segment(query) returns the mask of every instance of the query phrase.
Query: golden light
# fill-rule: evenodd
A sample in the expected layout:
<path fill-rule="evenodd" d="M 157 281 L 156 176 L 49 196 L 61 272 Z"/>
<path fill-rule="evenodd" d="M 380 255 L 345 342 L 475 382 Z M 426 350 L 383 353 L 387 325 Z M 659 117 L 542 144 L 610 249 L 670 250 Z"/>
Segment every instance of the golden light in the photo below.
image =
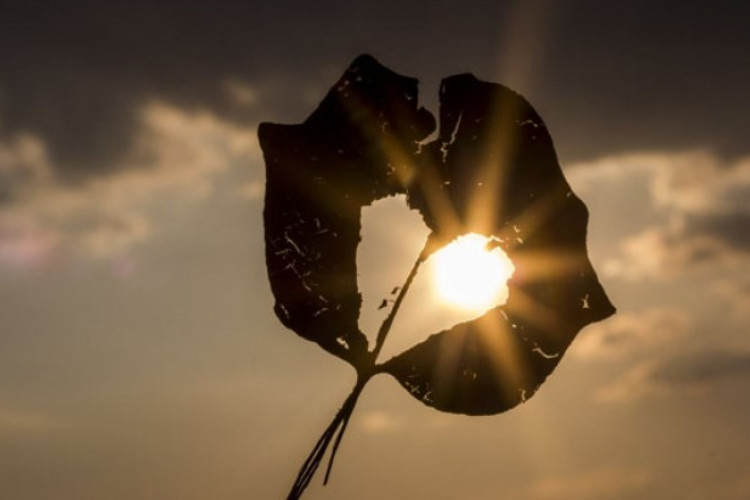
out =
<path fill-rule="evenodd" d="M 450 305 L 469 310 L 483 311 L 506 301 L 508 293 L 507 282 L 515 270 L 514 265 L 504 251 L 498 247 L 491 248 L 491 240 L 478 234 L 469 234 L 460 237 L 436 253 L 432 258 L 434 262 L 433 275 L 435 290 L 442 301 Z"/>

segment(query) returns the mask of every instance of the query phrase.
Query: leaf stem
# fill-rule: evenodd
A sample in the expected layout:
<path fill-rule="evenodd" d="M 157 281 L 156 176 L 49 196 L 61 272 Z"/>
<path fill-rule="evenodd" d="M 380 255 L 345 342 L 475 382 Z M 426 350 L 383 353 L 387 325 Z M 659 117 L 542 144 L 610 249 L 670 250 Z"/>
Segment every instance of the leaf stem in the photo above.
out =
<path fill-rule="evenodd" d="M 375 345 L 372 356 L 372 362 L 375 363 L 384 343 L 402 303 L 416 275 L 421 264 L 425 261 L 429 254 L 429 250 L 433 241 L 432 233 L 427 239 L 422 249 L 404 282 L 389 314 L 383 322 L 378 332 Z"/>
<path fill-rule="evenodd" d="M 300 498 L 321 463 L 329 445 L 335 436 L 334 444 L 327 468 L 324 483 L 326 484 L 330 475 L 335 455 L 359 396 L 368 378 L 359 378 L 355 386 L 329 425 L 319 439 L 300 470 L 289 494 L 286 500 L 296 500 Z"/>
<path fill-rule="evenodd" d="M 375 346 L 367 360 L 367 366 L 358 366 L 358 377 L 356 385 L 319 439 L 300 470 L 289 494 L 286 500 L 298 500 L 305 490 L 321 462 L 332 440 L 334 442 L 324 478 L 324 486 L 328 482 L 335 457 L 351 416 L 361 393 L 366 383 L 376 372 L 376 361 L 402 302 L 412 283 L 422 262 L 428 257 L 433 241 L 432 233 L 427 239 L 424 246 L 411 269 L 399 293 L 389 314 L 383 322 L 378 332 Z"/>

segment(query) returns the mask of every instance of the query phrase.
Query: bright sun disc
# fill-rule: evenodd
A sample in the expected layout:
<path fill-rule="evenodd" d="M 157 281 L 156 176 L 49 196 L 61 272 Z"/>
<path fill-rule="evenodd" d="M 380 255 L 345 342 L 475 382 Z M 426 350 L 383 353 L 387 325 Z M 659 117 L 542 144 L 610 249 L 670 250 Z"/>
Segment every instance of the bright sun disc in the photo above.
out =
<path fill-rule="evenodd" d="M 507 254 L 497 247 L 488 252 L 487 248 L 488 238 L 477 234 L 469 234 L 458 238 L 452 243 L 434 254 L 435 266 L 434 276 L 436 289 L 441 299 L 449 304 L 472 310 L 485 310 L 507 300 L 507 281 L 512 275 L 515 269 Z"/>

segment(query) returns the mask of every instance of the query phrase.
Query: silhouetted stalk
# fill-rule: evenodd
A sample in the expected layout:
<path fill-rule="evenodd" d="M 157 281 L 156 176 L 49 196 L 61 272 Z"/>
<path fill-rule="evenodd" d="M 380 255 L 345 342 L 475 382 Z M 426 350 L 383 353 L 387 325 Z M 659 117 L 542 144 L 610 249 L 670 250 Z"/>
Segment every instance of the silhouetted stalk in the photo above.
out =
<path fill-rule="evenodd" d="M 397 313 L 416 275 L 420 265 L 427 257 L 431 238 L 428 238 L 423 248 L 411 269 L 397 297 L 389 314 L 383 322 L 377 334 L 375 346 L 368 360 L 368 366 L 358 368 L 358 378 L 356 384 L 331 422 L 319 439 L 298 473 L 297 477 L 286 500 L 295 500 L 299 499 L 322 461 L 328 447 L 335 435 L 335 440 L 328 463 L 323 484 L 327 484 L 331 473 L 334 460 L 350 418 L 360 395 L 365 385 L 376 372 L 377 365 L 376 361 L 395 319 Z"/>
<path fill-rule="evenodd" d="M 372 359 L 374 364 L 375 363 L 394 321 L 401 304 L 413 281 L 421 264 L 428 257 L 428 249 L 432 239 L 429 236 L 419 255 L 411 269 L 399 293 L 389 314 L 381 325 L 377 336 Z"/>
<path fill-rule="evenodd" d="M 360 378 L 350 394 L 329 425 L 319 439 L 300 470 L 288 496 L 288 500 L 294 500 L 299 499 L 309 483 L 321 462 L 327 449 L 337 430 L 339 431 L 329 463 L 324 484 L 328 479 L 334 457 L 342 436 L 360 393 L 365 384 L 367 379 Z"/>

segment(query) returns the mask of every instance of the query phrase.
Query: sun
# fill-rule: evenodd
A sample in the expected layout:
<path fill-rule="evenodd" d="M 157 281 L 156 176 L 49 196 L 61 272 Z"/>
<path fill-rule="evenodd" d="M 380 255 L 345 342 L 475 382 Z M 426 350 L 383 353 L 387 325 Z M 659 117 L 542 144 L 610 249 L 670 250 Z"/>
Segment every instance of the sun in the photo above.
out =
<path fill-rule="evenodd" d="M 507 282 L 515 270 L 513 263 L 502 249 L 488 245 L 492 240 L 480 235 L 471 233 L 458 238 L 434 254 L 433 278 L 436 292 L 441 301 L 451 306 L 474 311 L 482 311 L 506 302 L 508 293 Z"/>

